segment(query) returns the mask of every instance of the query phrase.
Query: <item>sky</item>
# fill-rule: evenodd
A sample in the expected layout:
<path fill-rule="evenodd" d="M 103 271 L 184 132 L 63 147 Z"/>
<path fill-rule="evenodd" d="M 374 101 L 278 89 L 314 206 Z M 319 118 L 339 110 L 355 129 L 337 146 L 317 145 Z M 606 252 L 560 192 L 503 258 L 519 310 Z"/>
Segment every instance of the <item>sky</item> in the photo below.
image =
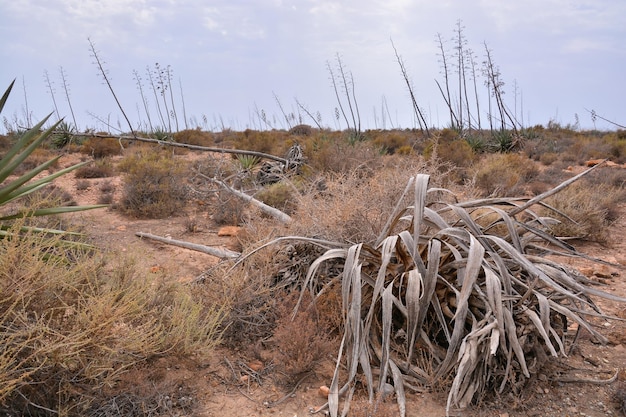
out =
<path fill-rule="evenodd" d="M 353 87 L 352 103 L 357 105 L 362 129 L 418 128 L 409 93 L 394 51 L 394 46 L 403 63 L 416 100 L 429 127 L 450 126 L 448 107 L 435 81 L 445 86 L 440 45 L 450 67 L 449 75 L 453 106 L 459 107 L 455 44 L 460 26 L 465 50 L 473 52 L 476 83 L 469 68 L 465 71 L 469 100 L 475 124 L 479 113 L 485 127 L 490 100 L 481 70 L 487 48 L 501 76 L 505 103 L 518 122 L 527 127 L 552 122 L 587 129 L 612 129 L 616 126 L 592 117 L 592 112 L 623 126 L 626 122 L 626 1 L 618 0 L 194 0 L 5 0 L 0 2 L 0 87 L 3 92 L 14 78 L 16 83 L 2 114 L 0 131 L 32 124 L 53 111 L 52 121 L 60 117 L 84 130 L 129 132 L 121 107 L 135 130 L 200 128 L 205 130 L 287 128 L 300 122 L 335 129 L 348 128 L 343 117 L 336 118 L 335 109 L 339 108 L 329 69 L 338 78 L 338 56 Z M 96 64 L 90 40 L 102 65 L 116 97 L 111 94 Z M 165 95 L 158 89 L 157 64 L 167 77 Z M 337 88 L 344 108 L 348 107 L 340 82 Z M 475 110 L 474 84 L 478 93 L 480 110 Z"/>

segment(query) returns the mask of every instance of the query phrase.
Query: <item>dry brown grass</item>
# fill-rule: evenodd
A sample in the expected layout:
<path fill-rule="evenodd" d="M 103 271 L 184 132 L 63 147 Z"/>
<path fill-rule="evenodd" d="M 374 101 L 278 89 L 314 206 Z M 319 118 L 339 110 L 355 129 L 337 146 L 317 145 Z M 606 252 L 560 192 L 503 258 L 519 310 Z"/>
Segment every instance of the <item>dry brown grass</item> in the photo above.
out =
<path fill-rule="evenodd" d="M 104 258 L 98 253 L 88 253 L 60 244 L 57 237 L 38 234 L 22 234 L 14 239 L 0 239 L 0 336 L 3 341 L 3 353 L 0 357 L 0 403 L 21 415 L 39 415 L 43 412 L 68 416 L 81 415 L 90 405 L 104 400 L 104 387 L 112 396 L 121 394 L 110 389 L 124 373 L 155 355 L 208 355 L 219 340 L 218 326 L 223 315 L 221 308 L 208 305 L 198 292 L 174 282 L 141 274 L 129 257 Z"/>
<path fill-rule="evenodd" d="M 507 153 L 503 154 L 493 154 L 485 155 L 476 166 L 474 173 L 475 181 L 476 186 L 481 189 L 484 196 L 501 197 L 522 196 L 526 195 L 525 185 L 538 175 L 539 171 L 534 162 L 522 154 L 512 153 Z"/>
<path fill-rule="evenodd" d="M 317 310 L 309 297 L 303 301 L 305 307 L 293 315 L 294 308 L 298 300 L 298 292 L 288 293 L 283 291 L 276 294 L 280 301 L 277 306 L 277 314 L 276 327 L 273 333 L 273 361 L 285 375 L 284 383 L 291 385 L 296 383 L 302 376 L 308 372 L 314 371 L 321 361 L 325 360 L 334 350 L 329 337 L 326 335 Z"/>

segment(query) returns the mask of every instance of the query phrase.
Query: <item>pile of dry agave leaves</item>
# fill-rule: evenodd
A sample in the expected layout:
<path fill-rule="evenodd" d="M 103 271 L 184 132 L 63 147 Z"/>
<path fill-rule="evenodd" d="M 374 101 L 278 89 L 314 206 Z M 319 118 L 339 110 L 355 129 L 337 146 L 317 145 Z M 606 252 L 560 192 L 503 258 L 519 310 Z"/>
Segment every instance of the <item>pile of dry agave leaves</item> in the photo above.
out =
<path fill-rule="evenodd" d="M 596 296 L 624 303 L 625 299 L 592 288 L 586 278 L 544 257 L 549 254 L 586 257 L 568 244 L 546 232 L 554 218 L 540 216 L 530 208 L 541 207 L 541 212 L 553 212 L 567 218 L 543 201 L 590 172 L 592 168 L 533 198 L 491 198 L 458 203 L 448 190 L 428 187 L 429 176 L 421 173 L 411 178 L 378 239 L 372 244 L 361 243 L 350 245 L 297 237 L 280 238 L 263 246 L 294 239 L 326 247 L 326 252 L 312 263 L 301 285 L 303 291 L 312 291 L 314 299 L 330 289 L 334 282 L 340 282 L 344 330 L 327 404 L 318 410 L 327 410 L 336 417 L 343 399 L 342 415 L 347 415 L 358 381 L 364 382 L 371 402 L 381 401 L 376 393 L 395 392 L 401 417 L 406 414 L 405 389 L 435 385 L 437 381 L 453 378 L 445 410 L 461 409 L 490 391 L 516 390 L 552 356 L 566 355 L 566 345 L 573 343 L 572 329 L 585 330 L 602 343 L 607 341 L 586 319 L 591 316 L 607 318 L 589 297 Z M 330 263 L 342 266 L 338 275 L 330 279 L 319 272 Z M 403 207 L 403 202 L 410 201 L 411 190 L 414 198 L 411 205 Z"/>

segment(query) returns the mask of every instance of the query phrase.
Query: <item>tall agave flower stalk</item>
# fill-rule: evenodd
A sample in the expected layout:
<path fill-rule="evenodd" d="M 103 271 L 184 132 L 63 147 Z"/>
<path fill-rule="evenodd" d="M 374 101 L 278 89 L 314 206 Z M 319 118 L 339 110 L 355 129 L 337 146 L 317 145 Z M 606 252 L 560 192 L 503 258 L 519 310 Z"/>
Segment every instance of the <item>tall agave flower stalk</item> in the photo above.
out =
<path fill-rule="evenodd" d="M 327 405 L 332 416 L 338 416 L 341 397 L 345 399 L 341 415 L 347 414 L 357 378 L 365 381 L 371 402 L 377 398 L 376 392 L 395 391 L 401 416 L 405 415 L 405 387 L 434 386 L 441 380 L 451 381 L 446 410 L 465 407 L 488 391 L 516 390 L 549 357 L 566 356 L 568 343 L 573 343 L 571 323 L 577 324 L 578 331 L 584 329 L 602 343 L 607 340 L 587 322 L 588 315 L 603 315 L 590 296 L 597 296 L 622 302 L 626 300 L 591 288 L 585 278 L 546 258 L 546 253 L 583 256 L 569 245 L 545 232 L 552 219 L 540 216 L 530 209 L 539 205 L 551 209 L 541 201 L 575 181 L 586 172 L 533 199 L 507 198 L 459 202 L 443 196 L 452 194 L 446 190 L 428 188 L 429 176 L 421 174 L 412 177 L 377 241 L 372 244 L 362 243 L 331 248 L 310 265 L 303 287 L 319 294 L 329 290 L 316 273 L 325 262 L 334 262 L 344 266 L 340 274 L 344 329 Z M 413 204 L 407 207 L 401 205 L 413 193 Z"/>
<path fill-rule="evenodd" d="M 36 179 L 35 178 L 54 164 L 60 157 L 56 157 L 13 179 L 10 179 L 20 165 L 58 126 L 61 121 L 42 131 L 43 127 L 51 115 L 51 114 L 20 136 L 16 142 L 0 160 L 0 209 L 12 202 L 27 195 L 39 190 L 49 184 L 55 179 L 72 171 L 88 163 L 83 162 L 58 171 L 52 174 Z M 46 216 L 71 212 L 82 211 L 107 206 L 105 205 L 90 205 L 88 206 L 56 207 L 27 210 L 7 215 L 0 216 L 0 238 L 10 236 L 10 220 L 27 217 Z M 25 226 L 21 230 L 51 233 L 76 234 L 64 231 L 49 229 L 40 229 Z M 0 114 L 9 96 L 15 81 L 13 81 L 0 99 Z"/>

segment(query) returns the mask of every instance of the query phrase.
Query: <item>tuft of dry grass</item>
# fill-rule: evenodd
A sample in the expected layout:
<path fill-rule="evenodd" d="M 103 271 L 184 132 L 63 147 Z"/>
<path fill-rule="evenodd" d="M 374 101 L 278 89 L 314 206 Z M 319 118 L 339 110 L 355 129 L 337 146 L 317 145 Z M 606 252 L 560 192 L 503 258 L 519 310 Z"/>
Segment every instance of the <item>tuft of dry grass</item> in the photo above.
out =
<path fill-rule="evenodd" d="M 33 233 L 15 234 L 13 239 L 0 239 L 0 337 L 3 341 L 3 352 L 0 356 L 0 403 L 23 415 L 41 414 L 42 410 L 61 415 L 81 415 L 91 404 L 103 401 L 104 391 L 118 395 L 113 388 L 121 375 L 156 355 L 208 355 L 220 340 L 219 326 L 224 314 L 221 307 L 208 306 L 199 291 L 168 280 L 151 277 L 146 271 L 139 271 L 132 259 L 125 257 L 103 258 L 99 253 L 90 253 L 61 244 L 58 237 Z"/>
<path fill-rule="evenodd" d="M 309 298 L 304 300 L 305 307 L 293 314 L 293 310 L 298 300 L 298 292 L 287 293 L 283 291 L 276 294 L 280 301 L 277 306 L 277 314 L 276 327 L 273 333 L 273 361 L 285 375 L 286 379 L 282 381 L 287 385 L 293 385 L 305 374 L 314 370 L 332 351 L 330 340 L 326 334 L 320 320 L 318 312 Z"/>
<path fill-rule="evenodd" d="M 552 216 L 559 222 L 550 226 L 551 233 L 562 238 L 574 238 L 606 243 L 609 238 L 609 227 L 617 218 L 616 205 L 626 199 L 626 191 L 624 187 L 616 187 L 612 184 L 602 183 L 592 183 L 585 180 L 572 185 L 558 194 L 546 200 L 551 209 L 558 212 Z"/>
<path fill-rule="evenodd" d="M 482 190 L 484 196 L 499 197 L 506 197 L 526 195 L 525 185 L 538 175 L 539 171 L 535 163 L 524 155 L 515 153 L 506 153 L 504 154 L 493 154 L 485 155 L 477 165 L 474 173 L 475 181 L 475 185 Z"/>

